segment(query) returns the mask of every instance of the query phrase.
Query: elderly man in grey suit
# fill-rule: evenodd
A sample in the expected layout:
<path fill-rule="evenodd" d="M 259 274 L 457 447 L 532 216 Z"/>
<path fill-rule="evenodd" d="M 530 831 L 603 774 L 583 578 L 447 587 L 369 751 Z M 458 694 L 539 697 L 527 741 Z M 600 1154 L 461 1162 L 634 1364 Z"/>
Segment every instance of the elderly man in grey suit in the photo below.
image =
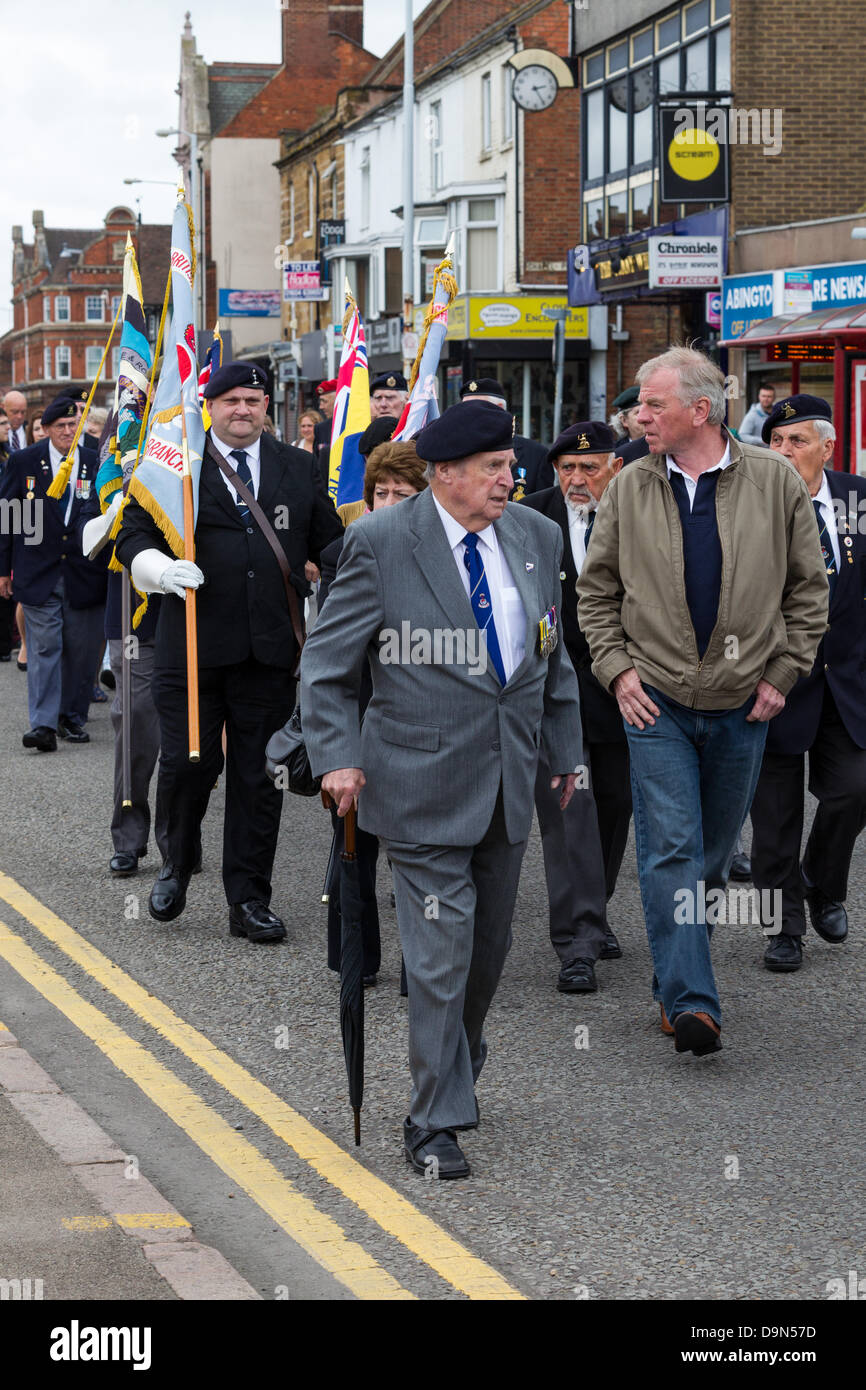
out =
<path fill-rule="evenodd" d="M 542 745 L 564 808 L 573 793 L 581 743 L 578 683 L 559 637 L 561 530 L 542 515 L 507 506 L 511 483 L 513 417 L 493 405 L 480 402 L 455 407 L 421 431 L 415 445 L 426 463 L 430 489 L 393 507 L 365 517 L 349 529 L 330 599 L 302 655 L 302 709 L 311 765 L 343 815 L 357 796 L 360 827 L 382 838 L 393 868 L 398 923 L 408 979 L 411 1107 L 403 1128 L 406 1156 L 416 1171 L 441 1178 L 467 1177 L 471 1171 L 455 1135 L 479 1123 L 474 1088 L 486 1056 L 483 1026 L 511 941 L 511 923 L 521 864 L 531 823 L 536 765 Z M 357 693 L 365 656 L 371 665 L 373 695 L 359 730 Z"/>

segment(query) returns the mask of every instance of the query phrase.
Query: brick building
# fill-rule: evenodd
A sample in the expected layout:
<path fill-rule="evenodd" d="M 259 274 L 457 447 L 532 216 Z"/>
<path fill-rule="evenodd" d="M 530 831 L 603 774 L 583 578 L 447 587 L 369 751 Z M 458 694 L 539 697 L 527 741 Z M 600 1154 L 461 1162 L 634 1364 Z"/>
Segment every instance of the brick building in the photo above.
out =
<path fill-rule="evenodd" d="M 109 210 L 100 229 L 47 228 L 42 210 L 33 212 L 33 241 L 25 244 L 21 226 L 13 226 L 13 327 L 0 341 L 0 384 L 4 390 L 14 386 L 27 394 L 29 407 L 34 413 L 59 394 L 91 388 L 122 293 L 123 262 L 128 231 L 133 237 L 141 275 L 146 320 L 151 341 L 155 341 L 168 272 L 171 228 L 167 225 L 138 225 L 134 213 L 124 206 Z M 94 401 L 107 405 L 113 397 L 120 351 L 119 327 Z"/>

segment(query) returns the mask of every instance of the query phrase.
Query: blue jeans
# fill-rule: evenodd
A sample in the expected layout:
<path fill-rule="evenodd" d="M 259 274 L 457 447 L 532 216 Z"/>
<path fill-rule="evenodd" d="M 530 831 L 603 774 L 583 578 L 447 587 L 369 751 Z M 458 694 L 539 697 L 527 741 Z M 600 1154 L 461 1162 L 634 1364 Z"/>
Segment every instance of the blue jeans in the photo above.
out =
<path fill-rule="evenodd" d="M 653 687 L 644 687 L 661 712 L 653 724 L 641 730 L 625 725 L 630 755 L 638 868 L 643 909 L 654 966 L 653 997 L 662 1003 L 671 1023 L 682 1012 L 705 1012 L 721 1025 L 721 1013 L 710 953 L 711 925 L 707 926 L 702 905 L 711 889 L 724 887 L 739 832 L 751 805 L 761 765 L 767 730 L 766 722 L 745 722 L 754 702 L 754 696 L 738 709 L 720 712 L 693 710 L 674 702 Z"/>

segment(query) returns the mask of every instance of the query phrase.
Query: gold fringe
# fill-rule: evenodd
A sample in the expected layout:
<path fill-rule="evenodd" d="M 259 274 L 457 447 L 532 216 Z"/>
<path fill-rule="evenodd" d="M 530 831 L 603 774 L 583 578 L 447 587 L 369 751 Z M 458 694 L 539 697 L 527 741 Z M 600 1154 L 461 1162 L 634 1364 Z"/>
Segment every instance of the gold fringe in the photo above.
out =
<path fill-rule="evenodd" d="M 133 585 L 133 592 L 137 594 L 142 601 L 132 617 L 132 625 L 133 629 L 137 629 L 148 610 L 148 594 L 141 594 Z"/>
<path fill-rule="evenodd" d="M 68 454 L 47 491 L 47 495 L 57 500 L 61 499 L 69 481 L 75 457 L 75 453 L 96 389 L 98 385 L 120 314 L 123 302 L 121 298 L 98 369 L 87 399 L 84 410 L 80 419 Z"/>
<path fill-rule="evenodd" d="M 347 307 L 344 314 L 342 326 L 342 332 L 344 337 L 348 329 L 353 313 L 357 311 L 357 305 L 354 297 L 349 290 L 346 294 L 347 303 Z"/>
<path fill-rule="evenodd" d="M 192 208 L 190 203 L 185 201 L 185 205 L 187 216 L 190 240 L 191 266 L 191 292 L 194 302 L 194 284 L 197 266 L 196 245 L 195 228 Z M 191 179 L 191 186 L 193 180 L 196 176 L 196 171 L 191 169 L 190 173 Z"/>
<path fill-rule="evenodd" d="M 180 404 L 158 412 L 154 416 L 154 421 L 162 423 L 167 423 L 181 414 L 183 408 Z"/>
<path fill-rule="evenodd" d="M 411 393 L 417 381 L 420 365 L 432 325 L 437 315 L 434 309 L 440 312 L 443 307 L 448 308 L 458 293 L 457 282 L 452 272 L 453 268 L 451 258 L 446 256 L 435 270 L 433 295 L 425 313 L 419 345 L 408 383 L 408 388 Z M 445 305 L 435 303 L 437 285 L 441 285 L 448 297 Z"/>
<path fill-rule="evenodd" d="M 140 483 L 136 473 L 133 473 L 129 483 L 129 492 L 151 517 L 162 532 L 170 547 L 178 559 L 184 559 L 184 543 L 182 537 L 166 514 L 148 489 Z"/>

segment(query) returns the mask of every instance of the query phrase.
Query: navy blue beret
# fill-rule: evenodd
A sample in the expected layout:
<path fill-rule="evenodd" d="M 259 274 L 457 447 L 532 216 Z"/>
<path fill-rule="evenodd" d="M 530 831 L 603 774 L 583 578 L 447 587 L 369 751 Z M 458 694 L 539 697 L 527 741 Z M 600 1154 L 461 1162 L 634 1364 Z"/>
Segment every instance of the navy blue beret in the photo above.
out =
<path fill-rule="evenodd" d="M 497 397 L 507 404 L 507 398 L 504 388 L 496 379 L 488 378 L 472 378 L 462 386 L 460 393 L 462 400 L 470 398 L 476 395 Z"/>
<path fill-rule="evenodd" d="M 408 385 L 405 377 L 399 370 L 378 375 L 370 384 L 370 395 L 374 394 L 378 390 L 385 390 L 390 391 L 394 390 L 407 391 Z"/>
<path fill-rule="evenodd" d="M 604 422 L 590 420 L 571 425 L 560 434 L 549 450 L 547 457 L 549 462 L 554 462 L 556 458 L 563 454 L 574 455 L 581 453 L 609 453 L 613 451 L 616 443 L 616 438 L 610 427 Z"/>
<path fill-rule="evenodd" d="M 43 410 L 41 418 L 44 427 L 61 419 L 77 417 L 77 409 L 75 400 L 67 396 L 58 396 Z"/>
<path fill-rule="evenodd" d="M 390 440 L 392 435 L 398 424 L 397 417 L 385 416 L 375 419 L 360 436 L 358 443 L 358 451 L 365 459 L 377 446 Z"/>
<path fill-rule="evenodd" d="M 488 401 L 467 401 L 457 406 L 453 406 L 419 432 L 415 442 L 419 457 L 428 463 L 456 461 L 481 452 L 493 452 L 512 447 L 515 426 L 514 417 L 507 411 Z"/>
<path fill-rule="evenodd" d="M 254 363 L 238 361 L 222 366 L 213 372 L 204 390 L 204 397 L 209 400 L 235 389 L 241 388 L 258 389 L 267 392 L 267 378 L 263 370 Z"/>
<path fill-rule="evenodd" d="M 773 429 L 781 425 L 786 425 L 801 421 L 818 420 L 832 421 L 832 413 L 830 405 L 822 398 L 807 394 L 796 394 L 776 402 L 762 429 L 762 439 L 769 444 Z"/>

